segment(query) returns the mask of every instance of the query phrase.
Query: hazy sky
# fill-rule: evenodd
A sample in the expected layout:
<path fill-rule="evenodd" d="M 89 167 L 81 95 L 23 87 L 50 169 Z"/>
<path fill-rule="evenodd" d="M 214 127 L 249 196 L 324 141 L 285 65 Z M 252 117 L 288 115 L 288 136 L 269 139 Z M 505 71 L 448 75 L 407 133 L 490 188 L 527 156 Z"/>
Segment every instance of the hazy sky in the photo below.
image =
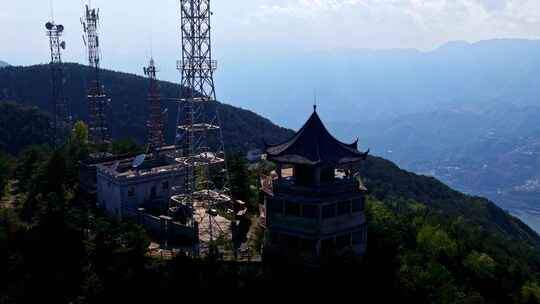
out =
<path fill-rule="evenodd" d="M 475 41 L 494 38 L 540 38 L 540 0 L 213 0 L 213 36 L 215 53 L 218 58 L 231 54 L 241 55 L 245 48 L 283 51 L 291 48 L 304 49 L 367 48 L 415 48 L 430 50 L 450 40 Z M 146 60 L 152 40 L 153 52 L 166 76 L 172 75 L 178 54 L 179 38 L 179 0 L 93 0 L 93 5 L 100 7 L 102 20 L 101 39 L 104 67 L 139 73 L 140 67 Z M 0 15 L 0 58 L 12 64 L 31 64 L 48 61 L 47 41 L 44 31 L 44 23 L 51 18 L 50 0 L 2 0 Z M 69 47 L 64 55 L 65 61 L 85 62 L 79 19 L 82 14 L 83 0 L 54 0 L 54 15 L 57 22 L 66 25 L 65 39 Z"/>

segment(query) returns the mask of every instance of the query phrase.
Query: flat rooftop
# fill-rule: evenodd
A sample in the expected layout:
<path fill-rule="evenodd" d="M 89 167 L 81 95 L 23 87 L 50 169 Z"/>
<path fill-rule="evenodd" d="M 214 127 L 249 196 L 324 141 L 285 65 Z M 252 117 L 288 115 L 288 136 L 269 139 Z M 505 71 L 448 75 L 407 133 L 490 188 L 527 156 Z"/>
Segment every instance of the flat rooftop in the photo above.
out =
<path fill-rule="evenodd" d="M 224 163 L 224 159 L 211 153 L 203 153 L 193 158 L 175 157 L 171 155 L 161 155 L 157 158 L 146 159 L 138 166 L 134 166 L 134 162 L 136 158 L 132 156 L 121 159 L 109 160 L 97 165 L 98 170 L 114 178 L 131 178 L 143 176 L 154 175 L 179 171 L 188 166 L 192 165 L 196 166 L 213 165 Z"/>

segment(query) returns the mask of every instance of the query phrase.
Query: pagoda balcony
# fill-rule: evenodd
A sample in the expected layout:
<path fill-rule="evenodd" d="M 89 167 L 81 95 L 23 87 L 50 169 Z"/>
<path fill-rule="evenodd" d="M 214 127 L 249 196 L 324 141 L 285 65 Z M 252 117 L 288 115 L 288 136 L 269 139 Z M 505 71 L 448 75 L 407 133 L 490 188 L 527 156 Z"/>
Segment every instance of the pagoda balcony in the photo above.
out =
<path fill-rule="evenodd" d="M 268 223 L 270 228 L 284 232 L 295 234 L 299 236 L 327 236 L 357 228 L 366 222 L 365 216 L 363 212 L 358 212 L 327 219 L 308 219 L 296 216 L 291 216 L 280 214 L 271 214 Z"/>
<path fill-rule="evenodd" d="M 358 181 L 355 179 L 346 179 L 348 178 L 340 179 L 338 178 L 331 182 L 323 182 L 319 185 L 307 186 L 296 184 L 293 178 L 285 178 L 283 179 L 273 180 L 273 189 L 274 193 L 279 194 L 294 195 L 310 197 L 316 197 L 349 193 L 360 193 L 360 189 Z"/>

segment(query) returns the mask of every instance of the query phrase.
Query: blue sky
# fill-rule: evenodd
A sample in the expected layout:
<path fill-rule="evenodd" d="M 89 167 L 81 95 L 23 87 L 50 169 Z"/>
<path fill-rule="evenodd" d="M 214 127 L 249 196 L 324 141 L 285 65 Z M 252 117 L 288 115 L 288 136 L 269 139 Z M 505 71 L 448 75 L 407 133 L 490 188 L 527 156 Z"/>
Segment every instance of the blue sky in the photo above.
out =
<path fill-rule="evenodd" d="M 214 52 L 219 60 L 231 56 L 242 56 L 243 51 L 260 49 L 270 56 L 273 51 L 285 52 L 290 49 L 311 50 L 346 48 L 414 48 L 430 50 L 448 41 L 459 40 L 475 41 L 496 38 L 537 38 L 540 34 L 540 0 L 214 0 L 212 4 L 214 13 L 213 26 Z M 175 61 L 178 56 L 179 36 L 179 0 L 159 0 L 153 1 L 131 0 L 93 0 L 93 4 L 100 7 L 102 12 L 102 29 L 103 65 L 108 68 L 139 73 L 150 51 L 152 40 L 153 51 L 165 78 L 173 80 Z M 48 61 L 47 42 L 42 25 L 51 18 L 50 0 L 5 0 L 0 11 L 0 25 L 2 32 L 0 39 L 0 59 L 22 65 Z M 66 61 L 86 62 L 79 19 L 82 14 L 83 0 L 54 0 L 54 15 L 57 22 L 66 25 L 65 39 L 69 47 L 64 55 Z"/>

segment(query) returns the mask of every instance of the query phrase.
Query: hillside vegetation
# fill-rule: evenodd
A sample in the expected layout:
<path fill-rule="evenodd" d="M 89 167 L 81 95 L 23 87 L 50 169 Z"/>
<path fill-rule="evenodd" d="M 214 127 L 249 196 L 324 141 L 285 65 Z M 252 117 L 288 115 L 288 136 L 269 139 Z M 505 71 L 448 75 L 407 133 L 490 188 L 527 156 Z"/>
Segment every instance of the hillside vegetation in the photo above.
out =
<path fill-rule="evenodd" d="M 126 138 L 132 138 L 140 143 L 144 143 L 146 139 L 148 81 L 145 78 L 130 74 L 104 70 L 102 76 L 106 92 L 112 98 L 111 109 L 111 118 L 113 137 L 117 139 Z M 263 138 L 270 142 L 279 141 L 283 136 L 291 134 L 289 130 L 276 126 L 266 119 L 259 116 L 253 112 L 219 103 L 218 108 L 227 149 L 235 151 L 246 151 L 253 148 L 262 146 Z M 0 101 L 5 100 L 15 101 L 22 104 L 36 106 L 47 112 L 51 112 L 50 97 L 50 71 L 46 64 L 26 67 L 7 67 L 0 70 Z M 74 120 L 86 120 L 88 115 L 86 95 L 87 76 L 90 72 L 88 67 L 77 64 L 65 64 L 65 71 L 66 86 L 65 93 L 71 105 Z M 178 98 L 180 94 L 180 86 L 167 82 L 160 82 L 161 93 L 165 100 L 162 104 L 163 110 L 167 109 L 167 115 L 166 136 L 169 143 L 173 142 L 178 106 L 175 102 L 167 101 L 167 99 Z"/>
<path fill-rule="evenodd" d="M 81 135 L 87 132 L 76 132 L 65 147 L 57 151 L 40 148 L 27 149 L 15 160 L 8 160 L 10 176 L 26 182 L 19 183 L 16 200 L 7 206 L 0 206 L 0 270 L 0 303 L 104 303 L 117 302 L 144 303 L 160 301 L 178 301 L 179 294 L 204 294 L 205 299 L 233 294 L 256 298 L 270 290 L 280 290 L 279 296 L 295 294 L 304 296 L 337 295 L 350 296 L 351 289 L 367 299 L 377 299 L 382 303 L 437 303 L 446 304 L 475 303 L 519 304 L 540 303 L 540 254 L 535 246 L 538 242 L 534 233 L 527 237 L 518 235 L 520 225 L 493 205 L 481 199 L 469 198 L 449 189 L 435 180 L 404 172 L 388 161 L 372 157 L 361 168 L 370 189 L 366 209 L 369 233 L 367 255 L 362 259 L 346 258 L 331 258 L 323 263 L 320 268 L 305 267 L 292 255 L 285 262 L 266 255 L 263 263 L 226 263 L 203 259 L 195 259 L 181 255 L 169 260 L 148 256 L 150 239 L 142 228 L 130 223 L 120 223 L 102 214 L 91 200 L 87 200 L 77 192 L 76 162 L 85 157 L 86 145 Z M 247 167 L 235 164 L 235 176 L 248 176 Z M 248 190 L 257 185 L 257 179 L 250 179 Z M 244 184 L 246 179 L 236 179 L 233 183 Z M 495 229 L 500 224 L 508 229 Z"/>

